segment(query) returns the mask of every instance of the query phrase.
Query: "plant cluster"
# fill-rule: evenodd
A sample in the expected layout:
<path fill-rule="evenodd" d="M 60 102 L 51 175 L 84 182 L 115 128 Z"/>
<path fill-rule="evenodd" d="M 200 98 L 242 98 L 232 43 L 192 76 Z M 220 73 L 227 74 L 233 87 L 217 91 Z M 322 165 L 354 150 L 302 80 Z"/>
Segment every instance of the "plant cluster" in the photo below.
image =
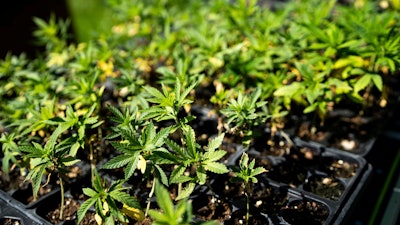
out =
<path fill-rule="evenodd" d="M 51 17 L 48 22 L 35 17 L 37 29 L 34 33 L 39 44 L 44 45 L 46 50 L 33 59 L 20 55 L 9 54 L 0 61 L 0 140 L 2 152 L 2 171 L 7 174 L 13 171 L 27 172 L 26 180 L 31 182 L 35 199 L 40 187 L 47 184 L 55 173 L 62 191 L 69 169 L 79 161 L 91 163 L 92 188 L 82 189 L 88 198 L 77 213 L 80 221 L 93 204 L 99 222 L 109 224 L 143 219 L 148 213 L 156 220 L 155 224 L 189 224 L 191 219 L 190 204 L 186 201 L 199 186 L 206 185 L 211 174 L 227 174 L 230 170 L 222 159 L 228 152 L 220 147 L 230 134 L 240 139 L 239 144 L 249 147 L 257 133 L 257 128 L 269 126 L 272 132 L 282 129 L 286 116 L 298 113 L 313 114 L 314 122 L 322 124 L 329 111 L 344 102 L 358 103 L 359 114 L 373 107 L 386 105 L 388 89 L 385 81 L 398 74 L 400 63 L 400 18 L 395 3 L 383 10 L 375 1 L 363 1 L 357 4 L 343 5 L 334 0 L 324 1 L 319 0 L 293 1 L 271 8 L 262 5 L 262 1 L 252 0 L 173 1 L 167 0 L 108 0 L 107 5 L 114 13 L 112 29 L 99 35 L 84 43 L 72 43 L 67 32 L 69 22 Z M 212 108 L 219 119 L 218 134 L 203 139 L 197 135 L 193 125 L 196 119 L 191 110 L 193 104 Z M 138 172 L 151 186 L 145 211 L 135 197 L 128 195 L 128 184 Z M 260 167 L 254 169 L 254 161 L 249 162 L 248 155 L 243 156 L 235 179 L 244 183 L 248 195 L 251 191 L 250 185 L 264 169 Z M 98 169 L 105 170 L 123 169 L 123 178 L 111 185 L 99 178 Z M 163 186 L 176 186 L 175 200 L 181 201 L 174 210 Z M 150 201 L 155 191 L 162 213 L 151 208 Z M 109 157 L 112 152 L 113 157 L 100 166 L 100 161 Z"/>

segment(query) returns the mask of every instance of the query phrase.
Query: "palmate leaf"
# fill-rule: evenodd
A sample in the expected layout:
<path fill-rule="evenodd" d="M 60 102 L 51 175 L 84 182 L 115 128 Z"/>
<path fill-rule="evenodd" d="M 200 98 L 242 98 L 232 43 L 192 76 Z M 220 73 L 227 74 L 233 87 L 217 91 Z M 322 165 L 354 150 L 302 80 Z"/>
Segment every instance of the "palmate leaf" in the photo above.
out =
<path fill-rule="evenodd" d="M 158 147 L 162 146 L 163 145 L 165 141 L 164 141 L 168 136 L 170 132 L 170 128 L 169 127 L 161 129 L 158 133 L 157 133 L 152 141 L 155 146 Z"/>
<path fill-rule="evenodd" d="M 178 162 L 179 162 L 180 157 L 179 159 L 176 154 L 174 154 L 163 148 L 158 148 L 160 149 L 155 150 L 152 155 L 150 155 L 148 159 L 152 161 L 155 165 L 158 164 L 172 164 Z"/>
<path fill-rule="evenodd" d="M 199 77 L 199 80 L 198 80 L 188 87 L 186 88 L 182 94 L 176 95 L 178 99 L 177 99 L 180 104 L 181 107 L 186 104 L 189 104 L 193 101 L 186 99 L 185 99 L 189 93 L 193 90 L 195 86 L 197 86 L 199 82 L 200 82 L 203 77 Z M 179 81 L 176 82 L 179 83 Z M 179 85 L 175 86 L 177 87 Z M 179 95 L 179 99 L 178 97 Z"/>
<path fill-rule="evenodd" d="M 170 183 L 181 183 L 186 182 L 191 180 L 192 178 L 183 175 L 186 169 L 186 167 L 182 165 L 180 165 L 175 169 L 173 170 L 170 176 Z"/>
<path fill-rule="evenodd" d="M 108 217 L 116 217 L 112 220 L 116 220 L 115 219 L 122 222 L 128 222 L 127 220 L 119 209 L 114 199 L 109 195 L 107 195 L 106 200 L 107 203 L 109 207 L 111 214 L 108 215 Z"/>
<path fill-rule="evenodd" d="M 41 158 L 42 154 L 42 153 L 41 149 L 36 148 L 30 145 L 23 145 L 18 148 L 23 152 L 29 153 L 25 155 L 25 157 L 30 158 Z M 42 147 L 39 144 L 40 148 Z M 34 142 L 33 144 L 35 144 Z"/>
<path fill-rule="evenodd" d="M 110 104 L 107 107 L 111 112 L 114 116 L 109 117 L 110 120 L 114 122 L 121 123 L 123 123 L 125 119 L 125 117 L 119 109 L 114 106 Z"/>
<path fill-rule="evenodd" d="M 143 120 L 155 119 L 156 121 L 169 120 L 173 120 L 174 118 L 174 116 L 167 113 L 165 109 L 161 107 L 151 107 L 146 109 L 141 112 L 140 119 Z"/>
<path fill-rule="evenodd" d="M 129 142 L 130 145 L 137 146 L 141 144 L 136 136 L 136 131 L 129 129 L 119 129 L 118 131 L 124 139 Z"/>
<path fill-rule="evenodd" d="M 180 146 L 175 142 L 170 139 L 165 139 L 165 142 L 170 149 L 176 154 L 178 155 L 177 157 L 182 158 L 186 158 L 188 157 L 184 157 L 187 155 L 182 147 Z M 177 161 L 173 159 L 171 159 L 174 161 Z"/>
<path fill-rule="evenodd" d="M 118 141 L 114 141 L 110 142 L 113 147 L 118 151 L 126 154 L 133 154 L 134 152 L 134 148 L 133 150 L 132 145 L 135 145 L 131 143 L 128 143 L 130 144 L 124 142 Z"/>
<path fill-rule="evenodd" d="M 167 97 L 157 89 L 153 87 L 149 86 L 144 86 L 145 91 L 150 94 L 153 98 L 148 99 L 149 102 L 161 104 L 159 103 L 163 102 L 161 101 Z"/>

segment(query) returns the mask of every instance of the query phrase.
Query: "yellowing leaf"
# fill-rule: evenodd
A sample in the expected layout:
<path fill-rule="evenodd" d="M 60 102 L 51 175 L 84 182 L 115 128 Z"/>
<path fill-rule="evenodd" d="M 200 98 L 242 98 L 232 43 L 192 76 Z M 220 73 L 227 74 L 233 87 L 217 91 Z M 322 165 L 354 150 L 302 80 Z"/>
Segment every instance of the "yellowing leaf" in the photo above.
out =
<path fill-rule="evenodd" d="M 107 78 L 105 77 L 114 77 L 118 76 L 118 73 L 114 71 L 114 67 L 113 62 L 109 60 L 108 62 L 102 60 L 97 63 L 97 67 L 103 72 L 100 76 L 102 81 L 103 81 Z"/>
<path fill-rule="evenodd" d="M 96 214 L 95 213 L 95 217 L 94 215 L 96 221 L 98 225 L 102 225 L 102 219 L 100 215 Z"/>
<path fill-rule="evenodd" d="M 49 58 L 50 57 L 46 64 L 47 67 L 58 66 L 62 66 L 66 63 L 68 59 L 68 55 L 65 51 L 61 53 L 57 53 L 53 52 L 49 54 Z"/>
<path fill-rule="evenodd" d="M 336 69 L 345 67 L 349 66 L 356 67 L 362 67 L 364 64 L 363 58 L 359 56 L 347 56 L 349 57 L 339 59 L 334 63 L 333 68 Z"/>
<path fill-rule="evenodd" d="M 105 200 L 103 203 L 103 212 L 102 212 L 104 215 L 107 214 L 108 210 L 109 212 L 109 207 L 107 202 Z"/>
<path fill-rule="evenodd" d="M 211 57 L 208 59 L 210 63 L 211 63 L 214 68 L 219 68 L 223 66 L 224 65 L 224 61 L 221 59 L 217 57 Z"/>
<path fill-rule="evenodd" d="M 140 156 L 139 154 L 139 161 L 138 159 L 137 169 L 139 169 L 142 173 L 143 174 L 145 173 L 146 169 L 146 161 L 141 154 Z"/>
<path fill-rule="evenodd" d="M 145 216 L 143 211 L 142 210 L 131 207 L 127 206 L 129 205 L 124 204 L 121 210 L 121 212 L 128 216 L 129 217 L 137 221 L 141 221 L 144 220 Z"/>

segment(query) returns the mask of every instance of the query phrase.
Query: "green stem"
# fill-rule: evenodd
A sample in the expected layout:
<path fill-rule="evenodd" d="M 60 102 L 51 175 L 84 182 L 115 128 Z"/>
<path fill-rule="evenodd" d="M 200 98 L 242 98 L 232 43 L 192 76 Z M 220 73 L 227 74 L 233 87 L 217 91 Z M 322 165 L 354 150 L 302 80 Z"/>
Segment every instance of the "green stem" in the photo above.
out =
<path fill-rule="evenodd" d="M 62 220 L 63 220 L 64 214 L 63 216 L 64 210 L 64 188 L 63 181 L 61 177 L 59 177 L 60 186 L 61 192 L 61 203 L 60 210 L 59 219 Z"/>
<path fill-rule="evenodd" d="M 250 184 L 248 183 L 246 183 L 245 188 L 246 204 L 246 215 L 245 219 L 246 221 L 246 225 L 249 225 L 250 209 L 250 195 L 249 197 L 250 193 Z"/>

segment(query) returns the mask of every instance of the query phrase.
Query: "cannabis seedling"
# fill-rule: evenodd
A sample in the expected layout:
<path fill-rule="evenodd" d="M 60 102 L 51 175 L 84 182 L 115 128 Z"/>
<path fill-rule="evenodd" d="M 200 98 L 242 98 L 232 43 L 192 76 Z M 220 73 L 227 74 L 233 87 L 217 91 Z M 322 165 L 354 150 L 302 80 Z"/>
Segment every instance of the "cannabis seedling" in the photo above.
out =
<path fill-rule="evenodd" d="M 136 169 L 138 169 L 147 176 L 146 171 L 151 171 L 153 176 L 161 179 L 164 184 L 168 183 L 166 174 L 153 157 L 155 151 L 161 150 L 165 140 L 168 136 L 170 132 L 170 128 L 164 128 L 158 132 L 151 121 L 142 131 L 140 135 L 138 136 L 135 131 L 128 129 L 122 129 L 119 131 L 123 140 L 111 142 L 112 146 L 117 150 L 122 153 L 105 163 L 102 167 L 104 169 L 114 169 L 124 167 L 125 179 L 129 179 L 133 174 Z M 147 167 L 147 162 L 148 160 L 154 163 L 148 163 L 153 166 L 151 168 Z M 149 198 L 152 198 L 153 191 L 150 191 Z M 149 200 L 146 212 L 146 214 L 150 206 L 150 202 Z M 152 190 L 155 189 L 153 185 Z"/>
<path fill-rule="evenodd" d="M 26 145 L 20 146 L 20 151 L 27 153 L 24 157 L 26 161 L 30 161 L 30 168 L 29 172 L 24 180 L 31 180 L 32 185 L 33 189 L 33 194 L 35 201 L 37 198 L 38 192 L 40 188 L 42 179 L 45 174 L 48 173 L 47 181 L 45 185 L 50 181 L 50 177 L 53 171 L 57 173 L 59 179 L 59 183 L 61 190 L 61 205 L 59 218 L 63 220 L 64 202 L 64 178 L 68 171 L 68 166 L 72 166 L 80 160 L 68 154 L 70 146 L 64 142 L 54 145 L 55 143 L 51 142 L 47 142 L 44 147 L 37 143 L 33 141 L 32 145 Z"/>
<path fill-rule="evenodd" d="M 149 211 L 149 215 L 153 218 L 154 222 L 151 224 L 156 225 L 188 225 L 192 224 L 192 209 L 191 202 L 186 198 L 179 201 L 175 207 L 166 188 L 164 188 L 160 182 L 156 182 L 155 189 L 155 194 L 157 198 L 157 202 L 160 208 L 160 210 L 153 209 Z M 215 221 L 211 221 L 207 222 L 201 223 L 201 225 L 215 225 L 219 224 Z"/>
<path fill-rule="evenodd" d="M 122 186 L 125 180 L 118 180 L 110 185 L 104 180 L 102 181 L 96 169 L 94 172 L 94 179 L 92 179 L 92 188 L 83 188 L 83 193 L 89 197 L 80 207 L 78 210 L 78 223 L 80 223 L 91 206 L 94 205 L 96 213 L 95 217 L 98 224 L 114 225 L 116 220 L 125 223 L 129 223 L 129 217 L 135 220 L 143 220 L 144 216 L 139 203 L 137 200 L 126 192 L 128 188 Z M 117 202 L 122 204 L 121 208 L 119 208 Z"/>
<path fill-rule="evenodd" d="M 239 92 L 237 99 L 231 99 L 227 105 L 227 108 L 221 110 L 221 112 L 227 119 L 226 123 L 229 125 L 231 124 L 234 126 L 229 130 L 234 133 L 239 133 L 240 136 L 243 137 L 242 144 L 246 147 L 249 145 L 253 136 L 253 128 L 258 125 L 265 121 L 269 116 L 267 110 L 265 106 L 268 103 L 259 99 L 261 94 L 261 88 L 256 88 L 252 94 L 248 97 Z"/>
<path fill-rule="evenodd" d="M 252 192 L 252 184 L 259 182 L 256 176 L 262 173 L 267 172 L 267 170 L 262 167 L 260 167 L 254 168 L 255 164 L 255 160 L 253 159 L 249 164 L 249 158 L 247 154 L 248 153 L 243 153 L 239 163 L 239 168 L 233 167 L 232 169 L 235 175 L 235 176 L 231 178 L 232 183 L 233 182 L 240 182 L 242 185 L 244 189 L 244 193 L 246 197 L 246 225 L 248 225 L 249 221 L 250 209 L 250 196 Z"/>
<path fill-rule="evenodd" d="M 193 191 L 197 183 L 198 184 L 202 185 L 206 183 L 207 177 L 207 171 L 219 174 L 227 173 L 229 170 L 223 163 L 218 162 L 226 153 L 226 151 L 218 150 L 219 147 L 222 143 L 224 137 L 224 133 L 209 142 L 207 146 L 203 149 L 201 147 L 196 141 L 195 132 L 190 126 L 186 126 L 183 128 L 185 135 L 183 146 L 167 138 L 165 142 L 171 151 L 160 151 L 156 153 L 168 163 L 177 165 L 170 175 L 170 183 L 178 184 L 180 188 L 185 183 L 188 183 L 183 190 L 180 189 L 177 198 L 177 200 L 188 197 Z"/>
<path fill-rule="evenodd" d="M 146 86 L 144 88 L 151 97 L 147 101 L 157 104 L 143 111 L 143 119 L 153 119 L 157 121 L 169 120 L 173 120 L 176 124 L 170 128 L 173 133 L 176 129 L 180 128 L 195 118 L 191 116 L 187 116 L 183 118 L 180 118 L 179 113 L 186 106 L 193 102 L 186 98 L 189 94 L 199 82 L 201 80 L 197 80 L 188 87 L 187 88 L 181 87 L 181 83 L 177 77 L 175 85 L 174 90 L 170 90 L 166 85 L 162 84 L 162 92 L 155 88 L 154 87 Z"/>
<path fill-rule="evenodd" d="M 9 174 L 10 170 L 16 166 L 20 167 L 20 159 L 21 153 L 18 148 L 18 146 L 15 139 L 15 134 L 11 133 L 12 134 L 8 134 L 2 133 L 0 139 L 1 149 L 3 154 L 2 163 L 2 170 L 6 176 L 8 181 L 9 177 Z"/>

